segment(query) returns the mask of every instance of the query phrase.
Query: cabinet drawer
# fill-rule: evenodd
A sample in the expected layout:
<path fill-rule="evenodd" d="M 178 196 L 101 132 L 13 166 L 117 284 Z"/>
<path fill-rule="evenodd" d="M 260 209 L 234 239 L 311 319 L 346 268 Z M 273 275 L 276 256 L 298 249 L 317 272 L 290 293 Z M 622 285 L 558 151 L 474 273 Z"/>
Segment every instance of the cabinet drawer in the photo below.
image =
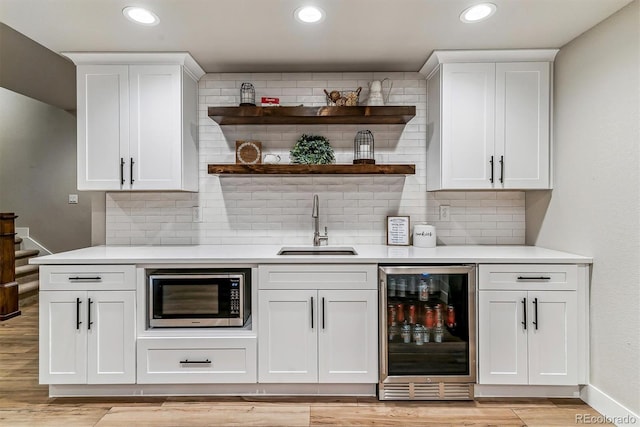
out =
<path fill-rule="evenodd" d="M 255 383 L 257 379 L 257 361 L 256 338 L 167 338 L 165 339 L 138 339 L 138 384 L 169 383 Z"/>
<path fill-rule="evenodd" d="M 377 289 L 377 265 L 359 264 L 318 265 L 314 264 L 299 264 L 295 265 L 259 265 L 259 289 L 357 289 Z"/>
<path fill-rule="evenodd" d="M 545 264 L 546 265 L 534 264 L 529 265 L 525 264 L 502 265 L 480 264 L 479 269 L 479 290 L 577 290 L 577 265 Z"/>
<path fill-rule="evenodd" d="M 131 265 L 57 265 L 55 266 L 45 265 L 40 267 L 40 288 L 43 290 L 135 290 L 135 266 Z"/>

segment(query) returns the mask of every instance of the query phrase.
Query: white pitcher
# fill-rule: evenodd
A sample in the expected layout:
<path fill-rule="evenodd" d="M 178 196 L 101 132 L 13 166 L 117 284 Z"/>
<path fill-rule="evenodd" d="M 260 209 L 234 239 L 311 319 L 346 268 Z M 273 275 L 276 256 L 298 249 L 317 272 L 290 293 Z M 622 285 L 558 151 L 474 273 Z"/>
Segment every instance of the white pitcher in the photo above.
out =
<path fill-rule="evenodd" d="M 384 106 L 388 101 L 393 83 L 387 78 L 386 79 L 373 81 L 368 83 L 369 89 L 369 96 L 367 102 L 367 106 Z M 382 89 L 382 85 L 385 80 L 389 80 L 390 82 L 388 90 L 386 97 L 383 97 Z"/>

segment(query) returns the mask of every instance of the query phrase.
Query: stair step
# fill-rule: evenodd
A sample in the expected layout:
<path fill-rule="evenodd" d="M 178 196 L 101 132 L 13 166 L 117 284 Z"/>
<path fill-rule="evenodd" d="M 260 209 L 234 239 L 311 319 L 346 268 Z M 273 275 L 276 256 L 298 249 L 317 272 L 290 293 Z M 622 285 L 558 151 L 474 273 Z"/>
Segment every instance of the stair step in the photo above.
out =
<path fill-rule="evenodd" d="M 16 235 L 15 237 L 14 235 L 14 244 L 15 250 L 20 250 L 21 248 L 21 244 L 23 240 L 22 238 Z"/>
<path fill-rule="evenodd" d="M 39 250 L 33 249 L 35 250 L 16 250 L 15 253 L 15 266 L 17 267 L 21 266 L 26 265 L 29 263 L 29 259 L 35 257 L 39 254 Z"/>
<path fill-rule="evenodd" d="M 39 267 L 36 265 L 22 265 L 16 268 L 16 282 L 20 283 L 24 283 L 33 280 L 39 276 Z"/>
<path fill-rule="evenodd" d="M 37 256 L 39 254 L 39 250 L 35 249 L 31 249 L 33 250 L 16 250 L 15 252 L 15 256 L 16 260 L 18 259 Z"/>
<path fill-rule="evenodd" d="M 18 285 L 18 290 L 20 297 L 29 296 L 25 294 L 32 294 L 38 291 L 39 287 L 39 280 L 35 280 L 24 283 Z"/>

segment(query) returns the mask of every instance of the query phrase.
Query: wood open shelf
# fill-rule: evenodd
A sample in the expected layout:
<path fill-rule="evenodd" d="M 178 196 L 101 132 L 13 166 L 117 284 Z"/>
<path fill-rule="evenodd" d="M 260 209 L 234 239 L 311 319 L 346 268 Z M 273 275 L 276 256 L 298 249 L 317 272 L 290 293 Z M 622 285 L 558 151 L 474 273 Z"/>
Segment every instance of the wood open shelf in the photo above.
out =
<path fill-rule="evenodd" d="M 387 165 L 364 164 L 353 165 L 349 164 L 313 165 L 289 164 L 256 164 L 252 165 L 238 164 L 208 164 L 208 174 L 266 174 L 281 175 L 304 174 L 331 174 L 338 175 L 343 174 L 401 175 L 408 175 L 415 174 L 415 165 L 409 164 L 395 165 L 385 164 Z"/>
<path fill-rule="evenodd" d="M 279 124 L 405 124 L 415 116 L 416 106 L 364 106 L 342 107 L 329 106 L 317 107 L 263 107 L 243 106 L 241 107 L 208 107 L 208 114 L 211 119 L 221 125 Z"/>

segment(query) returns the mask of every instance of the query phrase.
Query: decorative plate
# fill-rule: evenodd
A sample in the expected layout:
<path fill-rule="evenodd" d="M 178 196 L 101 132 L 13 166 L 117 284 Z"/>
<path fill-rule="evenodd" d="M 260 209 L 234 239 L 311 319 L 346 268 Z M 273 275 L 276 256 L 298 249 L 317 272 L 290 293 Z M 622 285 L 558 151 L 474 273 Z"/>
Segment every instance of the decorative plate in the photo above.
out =
<path fill-rule="evenodd" d="M 262 156 L 262 143 L 259 141 L 236 141 L 236 164 L 260 164 Z"/>

